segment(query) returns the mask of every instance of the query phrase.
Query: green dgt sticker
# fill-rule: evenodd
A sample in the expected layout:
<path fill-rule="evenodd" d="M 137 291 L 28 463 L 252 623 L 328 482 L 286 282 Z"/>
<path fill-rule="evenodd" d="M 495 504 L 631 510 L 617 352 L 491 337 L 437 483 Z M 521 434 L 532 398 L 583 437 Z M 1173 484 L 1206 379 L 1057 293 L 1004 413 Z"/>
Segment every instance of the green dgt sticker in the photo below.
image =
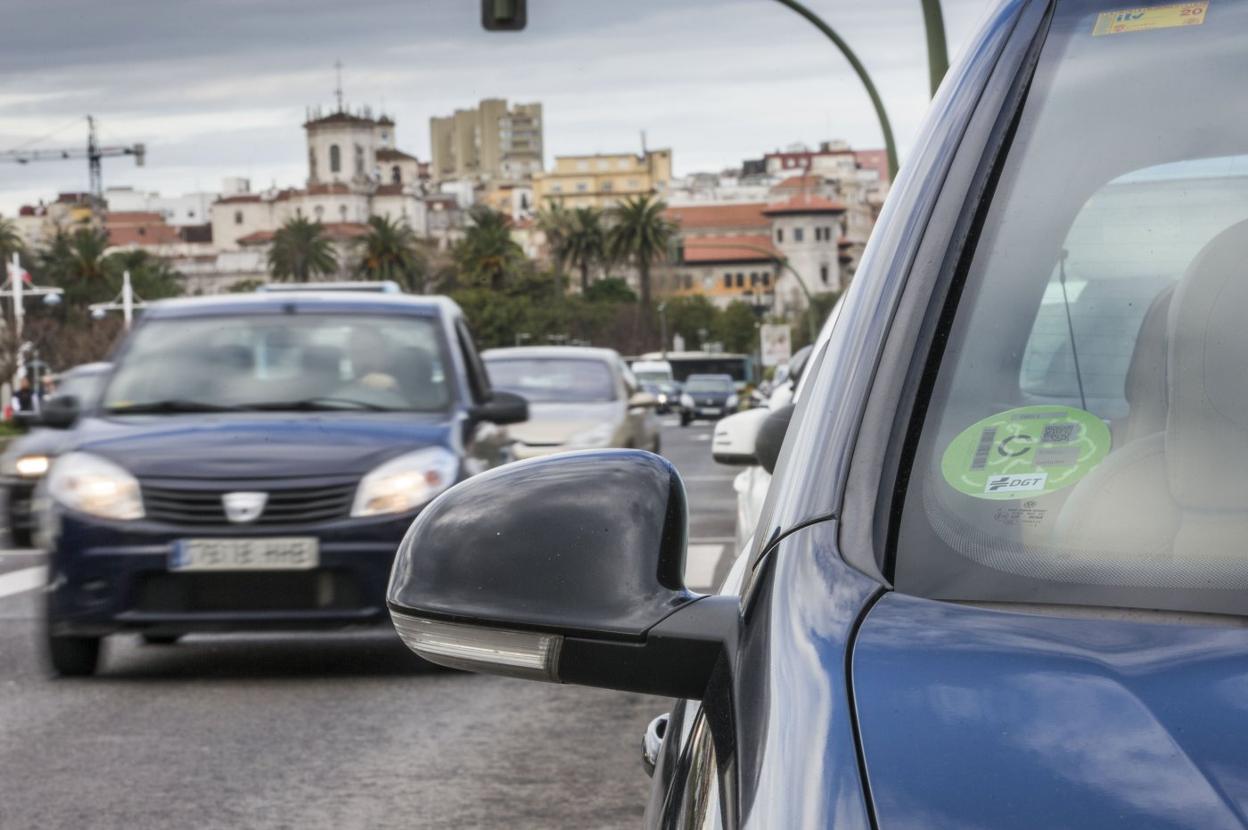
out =
<path fill-rule="evenodd" d="M 943 455 L 941 465 L 943 477 L 957 491 L 973 497 L 992 500 L 1024 499 L 1051 493 L 1075 484 L 1101 461 L 1109 451 L 1111 439 L 1107 425 L 1090 412 L 1068 406 L 1030 406 L 1013 409 L 990 416 L 963 430 L 949 445 Z"/>

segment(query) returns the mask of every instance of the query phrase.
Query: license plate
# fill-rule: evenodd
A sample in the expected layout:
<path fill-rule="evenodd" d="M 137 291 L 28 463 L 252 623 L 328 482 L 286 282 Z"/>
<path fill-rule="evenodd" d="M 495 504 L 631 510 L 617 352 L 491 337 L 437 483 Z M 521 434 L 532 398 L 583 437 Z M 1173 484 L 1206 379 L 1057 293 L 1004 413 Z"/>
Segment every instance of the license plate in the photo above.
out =
<path fill-rule="evenodd" d="M 721 410 L 718 408 L 702 408 L 698 411 L 700 415 L 719 415 Z"/>
<path fill-rule="evenodd" d="M 317 538 L 299 537 L 249 539 L 185 539 L 175 542 L 170 553 L 169 570 L 177 571 L 309 570 L 319 565 L 319 547 Z"/>

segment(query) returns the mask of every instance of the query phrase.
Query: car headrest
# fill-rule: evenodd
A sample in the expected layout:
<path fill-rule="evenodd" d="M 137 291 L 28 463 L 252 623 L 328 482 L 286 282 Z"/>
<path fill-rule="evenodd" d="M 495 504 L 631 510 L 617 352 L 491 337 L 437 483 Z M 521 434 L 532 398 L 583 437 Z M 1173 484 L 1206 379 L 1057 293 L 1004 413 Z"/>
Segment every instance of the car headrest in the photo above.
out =
<path fill-rule="evenodd" d="M 1164 431 L 1166 424 L 1167 400 L 1167 363 L 1168 357 L 1167 330 L 1169 310 L 1174 291 L 1174 285 L 1170 285 L 1157 294 L 1146 313 L 1137 335 L 1124 385 L 1125 398 L 1130 408 L 1125 430 L 1124 442 L 1134 441 Z"/>
<path fill-rule="evenodd" d="M 1248 220 L 1222 231 L 1199 252 L 1176 289 L 1168 319 L 1168 409 L 1165 438 L 1167 469 L 1172 496 L 1183 507 L 1207 510 L 1248 510 L 1248 324 L 1244 321 L 1248 305 Z"/>

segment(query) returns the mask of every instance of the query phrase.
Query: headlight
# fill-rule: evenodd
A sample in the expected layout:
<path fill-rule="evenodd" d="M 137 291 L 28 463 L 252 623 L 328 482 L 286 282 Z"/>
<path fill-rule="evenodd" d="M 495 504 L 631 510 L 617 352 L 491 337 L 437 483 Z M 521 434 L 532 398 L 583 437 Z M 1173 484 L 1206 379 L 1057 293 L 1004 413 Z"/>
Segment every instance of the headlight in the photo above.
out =
<path fill-rule="evenodd" d="M 46 474 L 50 465 L 50 459 L 45 455 L 31 455 L 19 457 L 15 463 L 15 473 L 24 478 L 39 478 Z"/>
<path fill-rule="evenodd" d="M 694 403 L 693 398 L 688 394 L 682 394 L 680 400 L 681 406 L 688 408 L 694 408 Z"/>
<path fill-rule="evenodd" d="M 658 402 L 661 404 L 666 404 L 668 400 L 668 397 L 666 393 L 660 392 L 657 397 Z"/>
<path fill-rule="evenodd" d="M 133 520 L 143 518 L 144 512 L 138 481 L 122 467 L 99 456 L 82 452 L 72 452 L 58 459 L 51 467 L 47 480 L 47 491 L 51 498 L 68 508 L 99 517 L 117 520 Z"/>
<path fill-rule="evenodd" d="M 610 423 L 604 423 L 572 435 L 566 442 L 566 446 L 577 448 L 592 448 L 609 446 L 614 436 L 614 425 Z"/>
<path fill-rule="evenodd" d="M 11 476 L 16 476 L 24 478 L 39 478 L 46 474 L 50 463 L 48 455 L 6 456 L 0 464 L 0 473 Z"/>
<path fill-rule="evenodd" d="M 359 485 L 351 512 L 351 517 L 362 517 L 409 512 L 422 506 L 454 483 L 458 472 L 459 462 L 454 454 L 442 447 L 430 447 L 396 457 L 379 466 L 364 476 Z"/>
<path fill-rule="evenodd" d="M 732 394 L 726 399 L 725 407 L 730 410 L 738 408 L 739 403 L 739 398 L 737 394 Z"/>

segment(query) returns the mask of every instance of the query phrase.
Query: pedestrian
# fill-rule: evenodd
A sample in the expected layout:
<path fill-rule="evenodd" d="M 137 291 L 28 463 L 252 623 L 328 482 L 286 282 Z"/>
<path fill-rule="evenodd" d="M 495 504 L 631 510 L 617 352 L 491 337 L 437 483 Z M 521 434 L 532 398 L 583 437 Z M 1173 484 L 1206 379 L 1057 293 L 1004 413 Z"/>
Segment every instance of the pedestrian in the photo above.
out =
<path fill-rule="evenodd" d="M 23 377 L 19 383 L 19 387 L 13 395 L 11 403 L 12 409 L 14 413 L 32 413 L 36 411 L 36 397 L 29 377 Z"/>

